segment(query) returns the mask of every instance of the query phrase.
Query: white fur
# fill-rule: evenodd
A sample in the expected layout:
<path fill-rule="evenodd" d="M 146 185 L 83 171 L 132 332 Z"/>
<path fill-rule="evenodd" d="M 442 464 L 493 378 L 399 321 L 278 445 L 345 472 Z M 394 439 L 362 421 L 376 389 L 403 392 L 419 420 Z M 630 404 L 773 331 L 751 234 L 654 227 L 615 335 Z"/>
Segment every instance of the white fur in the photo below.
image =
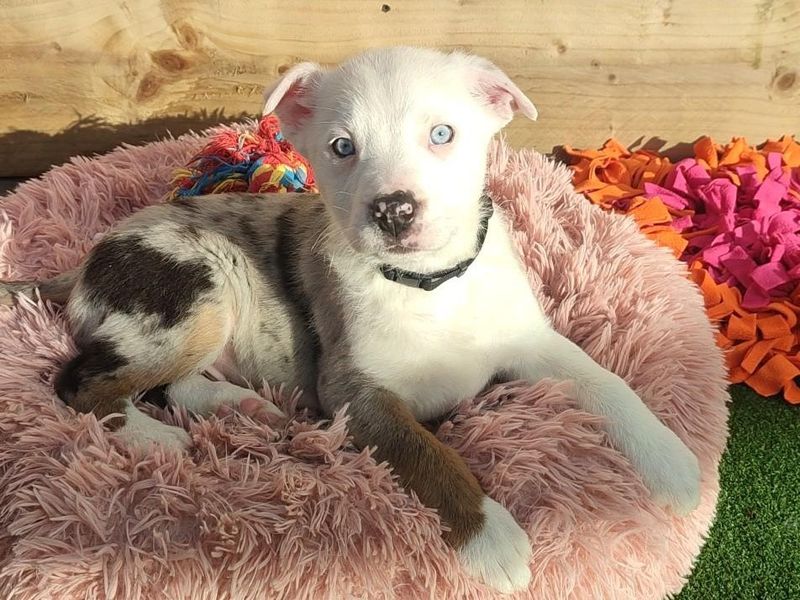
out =
<path fill-rule="evenodd" d="M 526 276 L 511 249 L 501 213 L 492 217 L 485 245 L 476 260 L 462 277 L 448 282 L 433 292 L 415 290 L 375 276 L 375 266 L 364 263 L 351 253 L 333 250 L 333 266 L 342 276 L 351 312 L 348 330 L 355 366 L 404 399 L 420 421 L 442 415 L 460 401 L 477 394 L 495 373 L 512 366 L 528 336 L 532 323 L 545 319 L 531 292 Z"/>
<path fill-rule="evenodd" d="M 575 380 L 577 403 L 585 410 L 607 418 L 610 440 L 637 468 L 656 499 L 682 513 L 695 507 L 699 499 L 699 469 L 693 453 L 650 412 L 623 380 L 599 366 L 579 348 L 552 330 L 532 291 L 501 214 L 494 214 L 482 252 L 462 278 L 451 280 L 430 293 L 386 281 L 377 269 L 382 262 L 418 273 L 445 269 L 474 254 L 480 218 L 479 205 L 486 174 L 487 148 L 492 136 L 518 112 L 535 119 L 535 107 L 506 76 L 487 61 L 457 53 L 446 55 L 428 50 L 393 48 L 367 52 L 328 72 L 312 64 L 297 65 L 267 95 L 266 113 L 275 109 L 289 138 L 311 159 L 323 198 L 334 223 L 324 239 L 332 265 L 342 281 L 348 316 L 347 335 L 355 367 L 404 399 L 418 419 L 433 418 L 479 392 L 495 373 L 504 372 L 534 381 L 547 377 Z M 485 498 L 486 528 L 460 552 L 466 568 L 494 587 L 506 592 L 527 585 L 530 552 L 524 533 L 502 507 Z M 397 191 L 411 192 L 420 204 L 410 233 L 403 246 L 412 252 L 401 253 L 370 220 L 375 197 Z M 456 134 L 446 148 L 429 143 L 428 133 L 436 124 L 450 125 Z M 357 152 L 342 159 L 331 152 L 331 142 L 338 137 L 350 138 Z"/>
<path fill-rule="evenodd" d="M 682 515 L 696 508 L 700 499 L 700 470 L 696 457 L 672 431 L 658 420 L 629 386 L 618 376 L 602 368 L 575 344 L 550 329 L 541 332 L 527 344 L 528 349 L 516 371 L 532 382 L 545 377 L 575 380 L 576 386 L 576 398 L 581 409 L 607 418 L 606 429 L 613 445 L 629 459 L 640 474 L 656 501 Z"/>
<path fill-rule="evenodd" d="M 579 406 L 609 419 L 608 429 L 612 442 L 635 464 L 656 499 L 684 513 L 699 501 L 699 470 L 694 455 L 646 407 L 622 380 L 599 366 L 575 345 L 554 332 L 530 289 L 527 277 L 513 248 L 502 214 L 493 216 L 484 247 L 465 275 L 427 293 L 384 280 L 376 268 L 384 261 L 407 270 L 427 272 L 448 267 L 474 254 L 480 217 L 478 208 L 485 177 L 487 149 L 491 136 L 511 118 L 515 109 L 535 119 L 535 107 L 496 67 L 478 58 L 403 48 L 365 52 L 330 73 L 308 64 L 298 66 L 267 95 L 266 112 L 276 109 L 289 136 L 311 160 L 334 226 L 325 241 L 332 265 L 342 279 L 349 318 L 347 329 L 355 367 L 404 399 L 419 420 L 437 416 L 478 392 L 497 371 L 509 372 L 533 381 L 546 377 L 575 379 Z M 460 551 L 466 569 L 500 591 L 512 591 L 528 585 L 530 550 L 526 536 L 506 510 L 485 497 L 486 527 Z M 370 219 L 370 204 L 377 196 L 400 190 L 412 192 L 422 205 L 406 245 L 417 251 L 398 255 Z M 444 148 L 428 144 L 427 133 L 438 123 L 454 128 L 454 140 Z M 338 137 L 349 137 L 356 149 L 356 155 L 343 159 L 331 152 L 330 143 Z"/>
<path fill-rule="evenodd" d="M 126 404 L 125 414 L 126 418 L 124 425 L 116 433 L 130 446 L 145 447 L 152 443 L 156 443 L 171 448 L 182 450 L 190 446 L 192 442 L 191 437 L 185 430 L 178 427 L 168 425 L 147 415 L 141 411 L 129 401 Z"/>
<path fill-rule="evenodd" d="M 285 78 L 297 80 L 276 88 L 294 90 L 285 102 L 271 94 L 266 105 L 284 119 L 292 140 L 311 158 L 322 194 L 334 222 L 334 231 L 325 238 L 332 265 L 342 279 L 349 316 L 348 335 L 355 366 L 406 400 L 419 420 L 439 415 L 462 400 L 478 393 L 495 372 L 509 372 L 534 382 L 546 376 L 575 380 L 577 401 L 583 409 L 607 418 L 610 440 L 633 462 L 656 498 L 680 511 L 692 510 L 699 498 L 699 470 L 696 459 L 680 440 L 653 415 L 623 380 L 599 366 L 578 347 L 554 332 L 534 296 L 501 214 L 493 216 L 483 249 L 465 275 L 427 293 L 384 280 L 377 267 L 384 262 L 408 270 L 426 272 L 446 268 L 474 254 L 480 216 L 478 208 L 486 174 L 487 147 L 492 136 L 513 116 L 514 108 L 535 119 L 536 109 L 501 71 L 481 58 L 409 48 L 391 48 L 366 52 L 327 73 L 312 65 L 299 66 Z M 376 196 L 400 190 L 411 191 L 423 205 L 415 221 L 417 252 L 397 253 L 370 220 L 368 208 Z M 435 124 L 451 125 L 456 135 L 445 149 L 428 144 L 427 134 Z M 353 140 L 356 155 L 342 160 L 330 151 L 330 142 L 342 135 Z"/>
<path fill-rule="evenodd" d="M 272 414 L 283 417 L 284 413 L 272 403 L 259 397 L 253 390 L 238 386 L 226 381 L 212 381 L 201 375 L 194 375 L 170 385 L 167 393 L 170 401 L 176 405 L 180 405 L 197 414 L 206 416 L 213 414 L 221 405 L 236 406 L 244 399 L 251 398 L 256 398 L 261 401 L 263 409 Z"/>
<path fill-rule="evenodd" d="M 381 261 L 395 260 L 397 256 L 387 252 L 383 238 L 370 221 L 368 208 L 377 196 L 400 190 L 412 192 L 420 204 L 409 243 L 419 251 L 403 256 L 404 267 L 417 271 L 430 271 L 452 265 L 473 252 L 480 216 L 477 210 L 485 178 L 487 148 L 493 134 L 512 117 L 511 107 L 522 106 L 532 118 L 536 114 L 532 104 L 500 70 L 484 60 L 458 53 L 447 55 L 430 50 L 410 48 L 392 48 L 364 52 L 328 73 L 300 64 L 285 79 L 300 78 L 302 93 L 297 93 L 279 103 L 270 95 L 266 108 L 275 107 L 287 135 L 312 162 L 322 196 L 340 236 L 361 253 Z M 430 130 L 441 123 L 453 127 L 455 141 L 442 147 L 429 143 Z M 352 139 L 357 154 L 342 160 L 332 152 L 330 143 L 339 136 Z M 481 95 L 485 89 L 504 85 L 507 106 L 492 107 Z M 298 119 L 298 106 L 307 109 L 310 116 Z M 279 84 L 276 91 L 288 88 Z"/>
<path fill-rule="evenodd" d="M 472 539 L 459 550 L 459 555 L 465 568 L 471 575 L 480 579 L 493 588 L 504 593 L 510 593 L 527 587 L 531 578 L 530 564 L 532 554 L 528 537 L 507 510 L 489 497 L 484 497 L 482 508 L 486 519 L 485 524 L 480 533 Z"/>

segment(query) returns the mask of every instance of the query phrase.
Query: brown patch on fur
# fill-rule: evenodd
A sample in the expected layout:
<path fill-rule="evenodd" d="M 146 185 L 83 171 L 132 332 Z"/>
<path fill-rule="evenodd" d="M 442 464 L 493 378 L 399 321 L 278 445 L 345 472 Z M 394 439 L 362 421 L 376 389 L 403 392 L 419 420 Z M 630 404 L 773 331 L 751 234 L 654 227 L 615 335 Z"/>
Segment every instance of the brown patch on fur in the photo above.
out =
<path fill-rule="evenodd" d="M 213 306 L 203 306 L 198 309 L 194 316 L 190 318 L 189 331 L 183 344 L 183 351 L 168 368 L 166 372 L 161 376 L 161 381 L 149 387 L 173 382 L 197 371 L 198 364 L 211 354 L 221 349 L 226 341 L 223 337 L 224 331 L 225 316 L 220 308 Z"/>
<path fill-rule="evenodd" d="M 415 492 L 424 505 L 437 509 L 442 519 L 450 529 L 443 534 L 445 541 L 454 548 L 459 548 L 477 534 L 483 526 L 485 519 L 482 509 L 483 492 L 477 480 L 457 453 L 443 444 L 418 422 L 400 398 L 385 390 L 378 390 L 361 401 L 355 400 L 348 411 L 350 418 L 349 427 L 355 442 L 359 447 L 376 446 L 374 457 L 380 461 L 387 461 L 399 478 L 401 484 Z"/>
<path fill-rule="evenodd" d="M 162 385 L 168 384 L 197 372 L 202 361 L 224 345 L 223 332 L 224 316 L 219 308 L 212 306 L 203 306 L 189 320 L 189 330 L 182 344 L 183 349 L 180 353 L 162 360 L 156 360 L 154 365 L 143 368 L 142 359 L 151 357 L 132 357 L 128 365 L 111 372 L 100 373 L 90 379 L 82 381 L 74 397 L 68 403 L 79 412 L 93 412 L 99 420 L 113 413 L 124 413 L 127 398 L 137 393 Z M 108 425 L 110 429 L 117 430 L 125 424 L 127 418 L 123 416 L 110 419 Z"/>
<path fill-rule="evenodd" d="M 70 402 L 70 406 L 79 412 L 85 413 L 93 412 L 98 420 L 115 413 L 122 413 L 123 416 L 110 418 L 106 423 L 108 428 L 115 431 L 125 425 L 126 420 L 125 413 L 125 405 L 128 397 L 137 391 L 134 386 L 136 379 L 125 375 L 115 376 L 113 375 L 106 379 L 94 379 L 81 386 L 74 399 Z"/>

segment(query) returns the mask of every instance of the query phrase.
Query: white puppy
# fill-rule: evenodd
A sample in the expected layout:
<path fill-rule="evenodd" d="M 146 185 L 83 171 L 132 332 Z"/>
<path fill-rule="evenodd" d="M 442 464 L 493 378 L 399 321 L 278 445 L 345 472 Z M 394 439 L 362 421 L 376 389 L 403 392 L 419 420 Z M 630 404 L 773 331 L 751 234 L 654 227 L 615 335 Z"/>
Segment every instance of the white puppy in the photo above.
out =
<path fill-rule="evenodd" d="M 248 380 L 282 381 L 309 389 L 327 414 L 347 405 L 353 437 L 359 446 L 375 446 L 377 459 L 389 461 L 403 485 L 415 491 L 423 503 L 437 509 L 449 529 L 444 538 L 457 550 L 467 570 L 495 589 L 508 592 L 528 586 L 531 553 L 527 535 L 505 508 L 487 497 L 461 459 L 418 423 L 444 414 L 461 401 L 479 393 L 498 374 L 534 382 L 546 377 L 574 380 L 579 407 L 607 419 L 609 439 L 634 465 L 657 500 L 681 513 L 693 509 L 699 501 L 699 469 L 695 457 L 679 439 L 653 415 L 622 379 L 599 366 L 574 344 L 554 331 L 538 304 L 510 238 L 506 219 L 483 193 L 490 139 L 518 112 L 535 120 L 536 108 L 509 78 L 488 61 L 470 55 L 409 48 L 389 48 L 366 52 L 329 71 L 307 62 L 293 68 L 267 92 L 265 113 L 277 112 L 287 137 L 312 161 L 321 191 L 319 196 L 260 197 L 231 195 L 193 199 L 140 211 L 96 246 L 75 277 L 68 306 L 81 352 L 60 373 L 57 393 L 76 410 L 123 414 L 112 424 L 133 441 L 153 439 L 174 445 L 188 442 L 185 433 L 145 417 L 130 401 L 132 394 L 157 387 L 172 401 L 204 413 L 252 394 L 240 388 L 209 382 L 197 374 L 223 356 Z M 72 288 L 64 276 L 49 286 L 56 298 Z"/>

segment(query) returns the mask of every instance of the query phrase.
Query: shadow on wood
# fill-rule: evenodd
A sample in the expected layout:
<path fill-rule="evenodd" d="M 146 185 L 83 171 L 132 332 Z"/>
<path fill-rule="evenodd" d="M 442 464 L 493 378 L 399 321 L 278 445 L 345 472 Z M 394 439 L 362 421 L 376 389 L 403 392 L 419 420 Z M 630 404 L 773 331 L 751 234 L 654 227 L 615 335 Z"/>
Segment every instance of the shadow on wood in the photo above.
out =
<path fill-rule="evenodd" d="M 657 136 L 645 140 L 644 136 L 639 138 L 628 146 L 628 151 L 633 151 L 639 149 L 655 152 L 670 159 L 673 163 L 686 158 L 694 156 L 694 144 L 701 138 L 697 137 L 694 141 L 688 142 L 682 142 L 669 146 L 667 141 Z"/>
<path fill-rule="evenodd" d="M 666 156 L 670 161 L 674 163 L 686 158 L 694 156 L 693 146 L 701 138 L 699 137 L 691 142 L 681 142 L 670 146 L 667 141 L 657 136 L 647 139 L 640 137 L 632 143 L 627 146 L 627 149 L 632 152 L 640 149 L 658 153 L 663 156 Z M 564 145 L 558 145 L 553 147 L 549 155 L 553 159 L 564 164 L 569 165 L 575 161 L 566 151 Z M 598 147 L 602 147 L 601 143 Z"/>
<path fill-rule="evenodd" d="M 0 134 L 0 177 L 17 177 L 38 175 L 53 166 L 65 162 L 71 157 L 79 155 L 92 155 L 106 152 L 124 143 L 141 144 L 194 131 L 198 132 L 212 126 L 258 116 L 244 113 L 236 115 L 226 114 L 221 109 L 209 112 L 201 111 L 194 113 L 154 118 L 134 123 L 113 124 L 93 115 L 79 118 L 62 131 L 52 135 L 32 130 L 18 130 Z"/>

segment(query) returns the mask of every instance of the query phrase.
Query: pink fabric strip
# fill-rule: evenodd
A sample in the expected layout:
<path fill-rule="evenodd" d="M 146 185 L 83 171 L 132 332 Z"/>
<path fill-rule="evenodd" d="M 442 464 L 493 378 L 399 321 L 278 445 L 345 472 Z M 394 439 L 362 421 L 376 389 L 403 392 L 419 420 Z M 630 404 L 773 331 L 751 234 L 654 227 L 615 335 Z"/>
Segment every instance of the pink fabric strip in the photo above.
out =
<path fill-rule="evenodd" d="M 677 215 L 671 223 L 680 233 L 704 232 L 692 238 L 682 257 L 688 264 L 699 259 L 718 283 L 727 283 L 740 289 L 743 295 L 742 306 L 747 309 L 765 308 L 772 298 L 787 296 L 800 282 L 800 169 L 789 170 L 783 163 L 783 156 L 777 152 L 767 155 L 768 174 L 760 181 L 754 166 L 738 166 L 728 172 L 721 170 L 711 174 L 695 158 L 679 161 L 662 186 L 645 183 L 645 197 L 658 197 L 669 208 L 676 211 L 692 211 L 691 216 Z"/>

